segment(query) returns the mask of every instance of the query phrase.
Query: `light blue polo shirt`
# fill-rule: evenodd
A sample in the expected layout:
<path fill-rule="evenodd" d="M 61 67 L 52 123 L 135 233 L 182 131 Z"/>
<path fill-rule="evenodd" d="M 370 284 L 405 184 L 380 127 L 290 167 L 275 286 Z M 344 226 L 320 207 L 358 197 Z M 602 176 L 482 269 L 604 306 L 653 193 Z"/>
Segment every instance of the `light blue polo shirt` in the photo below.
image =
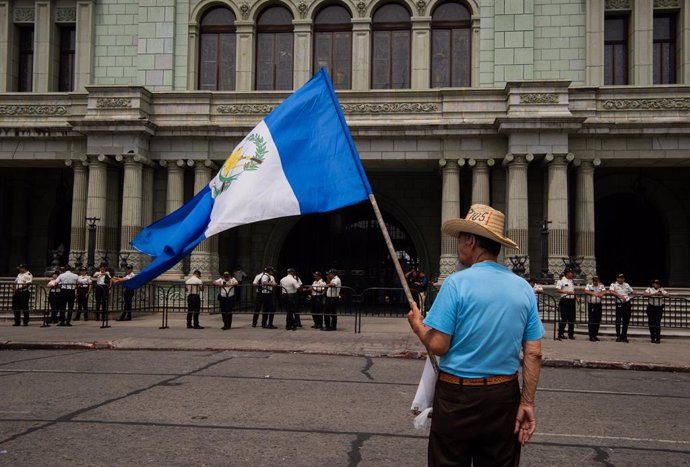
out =
<path fill-rule="evenodd" d="M 505 267 L 494 262 L 482 262 L 447 277 L 424 322 L 428 326 L 452 337 L 450 347 L 446 355 L 439 358 L 439 366 L 441 370 L 452 375 L 467 378 L 477 378 L 517 373 L 520 362 L 520 354 L 523 342 L 541 339 L 546 334 L 539 317 L 536 300 L 531 287 L 524 279 L 516 275 Z"/>

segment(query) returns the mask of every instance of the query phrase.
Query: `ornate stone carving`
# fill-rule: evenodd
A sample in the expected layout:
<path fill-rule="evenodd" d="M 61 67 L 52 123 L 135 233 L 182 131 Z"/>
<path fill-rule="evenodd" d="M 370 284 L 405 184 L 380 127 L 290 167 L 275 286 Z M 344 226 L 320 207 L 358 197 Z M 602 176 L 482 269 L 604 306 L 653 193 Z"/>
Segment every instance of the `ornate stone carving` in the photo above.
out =
<path fill-rule="evenodd" d="M 268 114 L 277 106 L 272 104 L 230 104 L 228 105 L 219 105 L 217 108 L 218 113 L 225 114 Z"/>
<path fill-rule="evenodd" d="M 646 99 L 609 99 L 604 101 L 602 105 L 604 109 L 609 110 L 690 110 L 690 98 L 650 98 Z"/>
<path fill-rule="evenodd" d="M 680 0 L 654 0 L 654 8 L 680 8 Z"/>
<path fill-rule="evenodd" d="M 132 98 L 97 98 L 96 107 L 100 109 L 116 109 L 131 108 Z"/>
<path fill-rule="evenodd" d="M 366 2 L 362 1 L 359 1 L 356 6 L 360 17 L 364 17 L 366 13 L 367 6 Z"/>
<path fill-rule="evenodd" d="M 67 107 L 60 105 L 0 105 L 0 115 L 5 116 L 42 116 L 63 115 L 67 113 Z"/>
<path fill-rule="evenodd" d="M 443 255 L 440 259 L 440 269 L 439 267 L 440 278 L 444 278 L 456 271 L 456 266 L 458 262 L 457 257 L 443 257 Z"/>
<path fill-rule="evenodd" d="M 520 95 L 520 104 L 558 104 L 558 95 L 554 93 L 531 93 Z"/>
<path fill-rule="evenodd" d="M 364 103 L 362 104 L 341 104 L 341 107 L 345 113 L 408 113 L 429 112 L 438 111 L 438 105 L 433 103 Z"/>
<path fill-rule="evenodd" d="M 249 3 L 244 3 L 240 4 L 240 9 L 242 17 L 242 19 L 246 20 L 249 19 L 250 6 Z"/>
<path fill-rule="evenodd" d="M 76 23 L 76 8 L 72 7 L 58 7 L 55 11 L 55 21 L 58 23 Z"/>
<path fill-rule="evenodd" d="M 631 4 L 630 0 L 605 0 L 605 10 L 627 10 L 631 9 Z"/>
<path fill-rule="evenodd" d="M 427 3 L 423 0 L 418 0 L 416 3 L 416 5 L 418 13 L 419 16 L 423 16 L 426 10 Z"/>
<path fill-rule="evenodd" d="M 35 11 L 33 7 L 14 7 L 14 13 L 13 18 L 15 23 L 33 23 L 35 20 Z"/>
<path fill-rule="evenodd" d="M 307 3 L 305 1 L 301 1 L 298 5 L 298 9 L 300 16 L 302 19 L 306 18 L 308 7 Z"/>

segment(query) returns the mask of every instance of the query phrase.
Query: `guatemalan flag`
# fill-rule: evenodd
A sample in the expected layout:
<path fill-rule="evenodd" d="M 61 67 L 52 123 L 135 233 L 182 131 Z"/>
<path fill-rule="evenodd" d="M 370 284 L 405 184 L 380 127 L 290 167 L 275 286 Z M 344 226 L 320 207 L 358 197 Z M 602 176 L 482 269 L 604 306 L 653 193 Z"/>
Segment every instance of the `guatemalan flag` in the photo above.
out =
<path fill-rule="evenodd" d="M 289 97 L 258 124 L 232 152 L 211 182 L 190 201 L 171 214 L 143 229 L 131 243 L 134 248 L 155 258 L 145 269 L 123 284 L 129 288 L 138 288 L 169 269 L 188 254 L 203 240 L 225 230 L 248 223 L 281 217 L 329 211 L 361 202 L 369 197 L 372 192 L 328 75 L 323 67 L 312 79 Z"/>

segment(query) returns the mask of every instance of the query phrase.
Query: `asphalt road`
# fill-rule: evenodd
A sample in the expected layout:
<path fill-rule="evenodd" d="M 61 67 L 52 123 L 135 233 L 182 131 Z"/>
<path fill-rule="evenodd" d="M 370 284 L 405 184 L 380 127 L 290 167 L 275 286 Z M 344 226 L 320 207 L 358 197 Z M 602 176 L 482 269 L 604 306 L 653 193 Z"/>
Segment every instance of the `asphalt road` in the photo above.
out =
<path fill-rule="evenodd" d="M 425 466 L 426 432 L 414 430 L 409 409 L 423 365 L 423 361 L 385 358 L 345 357 L 253 352 L 214 352 L 90 351 L 0 351 L 0 465 L 112 465 L 355 466 Z M 690 374 L 576 369 L 545 369 L 538 396 L 539 433 L 523 451 L 522 465 L 690 465 Z"/>

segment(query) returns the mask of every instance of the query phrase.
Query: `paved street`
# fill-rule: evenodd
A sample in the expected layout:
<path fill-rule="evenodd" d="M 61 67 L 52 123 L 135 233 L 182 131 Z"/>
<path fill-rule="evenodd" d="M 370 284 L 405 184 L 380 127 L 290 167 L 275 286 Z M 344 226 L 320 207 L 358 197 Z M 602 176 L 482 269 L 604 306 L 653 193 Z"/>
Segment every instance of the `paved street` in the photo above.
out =
<path fill-rule="evenodd" d="M 425 464 L 426 432 L 413 429 L 409 409 L 423 363 L 419 360 L 261 352 L 60 350 L 8 351 L 0 352 L 0 374 L 3 396 L 0 402 L 0 465 L 194 465 L 417 466 Z M 523 465 L 690 465 L 690 374 L 589 369 L 564 369 L 546 368 L 538 396 L 540 424 L 537 437 L 523 452 Z"/>

